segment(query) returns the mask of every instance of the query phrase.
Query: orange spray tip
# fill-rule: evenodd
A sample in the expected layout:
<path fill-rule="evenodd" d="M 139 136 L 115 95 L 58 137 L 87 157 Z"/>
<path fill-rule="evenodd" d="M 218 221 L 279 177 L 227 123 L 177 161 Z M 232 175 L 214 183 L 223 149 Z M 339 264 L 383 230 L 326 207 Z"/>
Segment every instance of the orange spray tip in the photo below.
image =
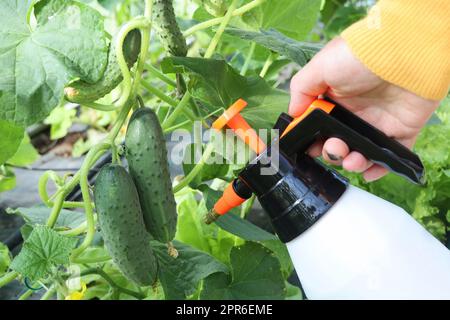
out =
<path fill-rule="evenodd" d="M 247 102 L 243 99 L 239 99 L 232 105 L 213 123 L 212 127 L 217 130 L 220 130 L 227 126 L 256 153 L 259 154 L 264 151 L 266 147 L 265 143 L 259 137 L 254 129 L 250 127 L 246 120 L 241 116 L 240 112 L 247 106 Z"/>
<path fill-rule="evenodd" d="M 213 209 L 208 212 L 204 220 L 206 224 L 210 224 L 216 220 L 221 216 L 225 214 L 232 209 L 240 205 L 248 199 L 241 198 L 235 191 L 233 187 L 233 183 L 230 183 L 226 188 L 222 196 L 216 203 Z"/>

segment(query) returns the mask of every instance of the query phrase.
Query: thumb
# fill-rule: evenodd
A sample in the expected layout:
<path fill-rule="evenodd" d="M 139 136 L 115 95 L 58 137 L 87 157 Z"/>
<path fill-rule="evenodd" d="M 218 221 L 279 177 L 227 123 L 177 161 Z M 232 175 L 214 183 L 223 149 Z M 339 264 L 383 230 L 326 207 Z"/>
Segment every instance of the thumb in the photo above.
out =
<path fill-rule="evenodd" d="M 323 64 L 321 61 L 321 55 L 319 54 L 306 65 L 291 79 L 290 88 L 290 92 L 291 98 L 289 106 L 289 114 L 294 117 L 300 116 L 313 101 L 316 100 L 319 95 L 323 94 L 327 91 L 328 87 L 324 79 L 323 72 Z"/>

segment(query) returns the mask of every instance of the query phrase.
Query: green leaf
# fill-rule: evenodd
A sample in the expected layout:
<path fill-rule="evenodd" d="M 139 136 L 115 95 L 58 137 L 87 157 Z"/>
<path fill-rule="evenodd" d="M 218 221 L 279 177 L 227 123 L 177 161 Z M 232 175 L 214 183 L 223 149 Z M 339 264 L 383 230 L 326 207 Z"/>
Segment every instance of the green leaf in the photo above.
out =
<path fill-rule="evenodd" d="M 337 36 L 349 26 L 361 19 L 367 15 L 367 8 L 363 6 L 359 5 L 355 5 L 349 1 L 348 5 L 340 6 L 334 13 L 332 19 L 328 21 L 324 29 L 325 36 L 329 39 L 331 39 Z"/>
<path fill-rule="evenodd" d="M 252 300 L 272 300 L 283 299 L 286 293 L 286 289 L 284 280 L 280 270 L 280 265 L 278 259 L 274 257 L 271 252 L 259 244 L 253 242 L 249 242 L 241 246 L 233 248 L 230 255 L 231 275 L 227 275 L 223 273 L 217 273 L 210 276 L 204 280 L 203 290 L 201 294 L 201 299 L 232 300 L 239 300 L 243 299 Z"/>
<path fill-rule="evenodd" d="M 294 1 L 290 0 L 278 0 L 274 1 L 267 1 L 255 9 L 248 12 L 243 15 L 242 20 L 248 25 L 254 29 L 268 29 L 273 28 L 294 39 L 298 40 L 306 38 L 316 23 L 319 15 L 321 4 L 321 0 L 298 0 Z"/>
<path fill-rule="evenodd" d="M 197 174 L 193 181 L 191 181 L 189 185 L 193 188 L 197 187 L 203 182 L 215 179 L 216 178 L 222 178 L 226 176 L 229 170 L 229 166 L 223 158 L 213 152 L 211 155 L 211 159 L 216 159 L 219 163 L 206 163 L 199 174 Z M 196 144 L 190 144 L 186 147 L 183 162 L 183 169 L 185 176 L 189 174 L 196 165 L 201 157 L 204 150 L 204 146 L 200 149 L 201 148 L 196 148 Z"/>
<path fill-rule="evenodd" d="M 253 241 L 260 241 L 275 240 L 278 238 L 276 236 L 260 228 L 249 221 L 243 219 L 234 213 L 227 213 L 227 214 L 219 218 L 215 223 L 221 228 L 229 232 L 246 240 Z"/>
<path fill-rule="evenodd" d="M 4 163 L 16 153 L 19 147 L 24 136 L 24 129 L 15 125 L 11 123 L 0 119 L 0 151 L 1 149 L 0 156 L 0 165 L 4 164 Z M 1 101 L 1 89 L 0 91 L 0 103 Z M 1 79 L 0 81 L 0 90 L 1 88 Z"/>
<path fill-rule="evenodd" d="M 2 192 L 10 190 L 16 187 L 16 178 L 14 173 L 9 166 L 0 166 L 0 192 Z"/>
<path fill-rule="evenodd" d="M 191 76 L 191 80 L 189 89 L 193 97 L 208 106 L 210 112 L 214 111 L 221 108 L 226 109 L 238 99 L 242 98 L 248 102 L 248 106 L 243 110 L 242 114 L 254 129 L 271 129 L 281 112 L 286 112 L 289 101 L 289 95 L 287 92 L 272 88 L 265 80 L 258 76 L 244 77 L 223 60 L 196 58 L 168 57 L 163 60 L 161 67 L 164 73 L 173 73 L 188 72 Z"/>
<path fill-rule="evenodd" d="M 7 209 L 7 214 L 13 214 L 21 216 L 27 224 L 34 226 L 39 225 L 45 225 L 50 215 L 52 209 L 42 205 L 28 208 Z M 66 210 L 62 209 L 58 218 L 55 225 L 56 228 L 64 229 L 71 229 L 77 227 L 85 221 L 85 216 L 83 212 Z"/>
<path fill-rule="evenodd" d="M 197 201 L 199 191 L 195 191 L 189 188 L 184 188 L 183 191 L 176 194 L 178 218 L 176 239 L 192 246 L 213 256 L 217 259 L 223 262 L 228 262 L 230 250 L 234 245 L 239 244 L 239 239 L 226 231 L 219 228 L 215 225 L 205 225 L 203 218 L 207 211 L 204 201 Z"/>
<path fill-rule="evenodd" d="M 321 44 L 301 42 L 288 37 L 277 31 L 275 29 L 255 31 L 249 31 L 236 28 L 227 28 L 226 32 L 231 35 L 236 36 L 244 40 L 253 41 L 262 46 L 272 51 L 276 52 L 301 66 L 303 66 L 322 48 Z"/>
<path fill-rule="evenodd" d="M 287 282 L 286 283 L 286 287 L 287 291 L 286 296 L 286 300 L 303 300 L 303 296 L 302 292 L 299 287 L 293 285 Z"/>
<path fill-rule="evenodd" d="M 292 273 L 294 269 L 289 253 L 285 244 L 283 243 L 278 239 L 274 240 L 264 241 L 261 244 L 273 252 L 278 259 L 280 263 L 281 267 L 281 270 L 285 279 L 287 279 Z"/>
<path fill-rule="evenodd" d="M 2 276 L 8 269 L 11 262 L 11 255 L 7 246 L 0 242 L 0 276 Z"/>
<path fill-rule="evenodd" d="M 67 265 L 69 262 L 69 258 L 71 251 L 77 243 L 77 239 L 63 236 L 59 234 L 55 231 L 47 227 L 41 226 L 36 226 L 29 237 L 25 242 L 21 251 L 14 259 L 11 265 L 11 269 L 29 278 L 33 281 L 36 281 L 46 276 L 53 271 L 54 268 L 60 265 Z"/>
<path fill-rule="evenodd" d="M 235 209 L 230 212 L 216 220 L 215 224 L 230 233 L 240 237 L 245 240 L 252 241 L 257 241 L 278 240 L 277 236 L 274 235 L 260 228 L 249 221 L 242 219 L 239 215 L 239 210 Z M 202 185 L 201 189 L 205 198 L 207 208 L 212 208 L 217 201 L 222 195 L 222 192 L 214 190 L 205 185 Z"/>
<path fill-rule="evenodd" d="M 177 194 L 176 196 L 178 217 L 176 239 L 182 242 L 187 243 L 202 251 L 209 252 L 209 246 L 206 235 L 206 230 L 204 230 L 204 226 L 201 220 L 201 215 L 204 214 L 198 204 L 196 198 L 196 194 L 192 191 L 188 191 L 181 195 Z"/>
<path fill-rule="evenodd" d="M 177 299 L 184 299 L 188 296 L 193 294 L 197 289 L 199 282 L 210 275 L 218 272 L 225 273 L 229 272 L 228 267 L 211 256 L 188 245 L 176 241 L 173 243 L 179 254 L 176 259 L 168 255 L 167 246 L 153 240 L 151 244 L 155 253 L 158 257 L 159 265 L 159 279 L 164 289 L 166 299 L 170 300 Z"/>
<path fill-rule="evenodd" d="M 71 127 L 77 112 L 75 109 L 67 109 L 64 107 L 58 107 L 51 112 L 49 116 L 45 119 L 44 123 L 51 125 L 50 137 L 52 140 L 56 140 L 66 136 L 70 127 Z"/>
<path fill-rule="evenodd" d="M 11 158 L 6 162 L 10 165 L 17 166 L 26 166 L 31 164 L 35 162 L 39 157 L 39 155 L 31 143 L 28 134 L 25 134 L 19 147 L 17 151 L 12 158 Z"/>
<path fill-rule="evenodd" d="M 97 0 L 100 5 L 107 9 L 111 11 L 120 3 L 121 3 L 121 0 Z"/>
<path fill-rule="evenodd" d="M 100 79 L 106 67 L 108 44 L 107 36 L 104 30 L 102 16 L 95 10 L 86 5 L 76 1 L 56 0 L 47 0 L 39 1 L 35 6 L 34 10 L 38 26 L 31 28 L 27 23 L 27 12 L 31 1 L 3 0 L 0 5 L 0 119 L 11 121 L 18 125 L 27 126 L 43 119 L 62 101 L 64 86 L 72 80 L 79 78 L 90 83 L 94 83 Z"/>

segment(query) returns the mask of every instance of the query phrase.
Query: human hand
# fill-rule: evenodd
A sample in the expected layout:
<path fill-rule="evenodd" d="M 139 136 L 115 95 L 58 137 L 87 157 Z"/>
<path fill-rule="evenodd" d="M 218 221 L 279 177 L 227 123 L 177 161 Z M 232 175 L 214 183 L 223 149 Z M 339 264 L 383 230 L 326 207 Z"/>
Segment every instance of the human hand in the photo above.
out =
<path fill-rule="evenodd" d="M 380 130 L 409 148 L 413 146 L 420 131 L 439 105 L 439 101 L 428 100 L 420 97 L 409 91 L 387 82 L 375 75 L 355 57 L 346 43 L 342 38 L 336 38 L 323 49 L 303 68 L 292 78 L 290 87 L 291 97 L 289 112 L 291 116 L 299 116 L 320 95 L 326 95 Z M 325 141 L 318 141 L 310 148 L 309 154 L 314 157 L 322 156 L 329 163 L 341 166 L 347 171 L 362 173 L 365 181 L 373 181 L 379 179 L 387 173 L 386 169 L 378 165 L 374 165 L 361 154 L 355 151 L 351 151 L 343 141 L 337 138 L 330 138 Z"/>

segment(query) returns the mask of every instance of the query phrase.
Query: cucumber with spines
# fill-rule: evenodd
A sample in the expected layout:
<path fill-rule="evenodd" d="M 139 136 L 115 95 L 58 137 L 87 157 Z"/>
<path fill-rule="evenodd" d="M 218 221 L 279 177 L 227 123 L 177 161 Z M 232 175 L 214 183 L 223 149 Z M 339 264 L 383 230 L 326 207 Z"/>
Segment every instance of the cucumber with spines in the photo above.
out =
<path fill-rule="evenodd" d="M 174 56 L 187 56 L 187 48 L 186 41 L 177 23 L 172 0 L 153 0 L 154 25 L 161 43 L 168 53 Z"/>
<path fill-rule="evenodd" d="M 141 108 L 134 112 L 130 120 L 127 131 L 125 140 L 126 150 L 126 157 L 129 166 L 129 170 L 137 189 L 146 227 L 148 231 L 154 239 L 164 243 L 168 243 L 173 240 L 176 231 L 177 217 L 176 206 L 171 183 L 167 158 L 167 151 L 163 131 L 157 116 L 154 111 L 148 108 Z"/>
<path fill-rule="evenodd" d="M 132 178 L 122 166 L 114 164 L 110 164 L 103 167 L 100 171 L 96 180 L 94 191 L 95 206 L 98 217 L 100 227 L 100 231 L 105 243 L 105 247 L 122 273 L 129 279 L 140 285 L 145 286 L 151 285 L 156 281 L 157 271 L 157 260 L 150 245 L 151 238 L 146 230 L 139 201 L 139 197 Z"/>
<path fill-rule="evenodd" d="M 106 68 L 102 78 L 93 85 L 83 81 L 76 81 L 67 86 L 64 90 L 66 99 L 67 100 L 74 103 L 85 103 L 94 102 L 108 94 L 122 82 L 123 78 L 117 59 L 114 41 L 112 41 L 109 48 L 108 59 Z M 136 62 L 139 55 L 141 44 L 141 35 L 140 30 L 134 28 L 125 38 L 123 48 L 124 57 L 130 69 Z"/>

